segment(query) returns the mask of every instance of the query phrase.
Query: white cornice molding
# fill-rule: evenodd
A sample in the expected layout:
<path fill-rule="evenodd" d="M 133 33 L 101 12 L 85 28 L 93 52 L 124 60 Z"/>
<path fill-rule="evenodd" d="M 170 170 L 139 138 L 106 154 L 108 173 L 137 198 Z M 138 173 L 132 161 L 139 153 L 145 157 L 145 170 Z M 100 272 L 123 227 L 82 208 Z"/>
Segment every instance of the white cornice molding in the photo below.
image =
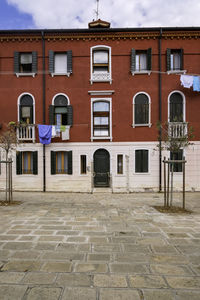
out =
<path fill-rule="evenodd" d="M 100 96 L 111 95 L 116 91 L 112 90 L 106 90 L 102 91 L 88 91 L 89 94 L 93 96 Z"/>

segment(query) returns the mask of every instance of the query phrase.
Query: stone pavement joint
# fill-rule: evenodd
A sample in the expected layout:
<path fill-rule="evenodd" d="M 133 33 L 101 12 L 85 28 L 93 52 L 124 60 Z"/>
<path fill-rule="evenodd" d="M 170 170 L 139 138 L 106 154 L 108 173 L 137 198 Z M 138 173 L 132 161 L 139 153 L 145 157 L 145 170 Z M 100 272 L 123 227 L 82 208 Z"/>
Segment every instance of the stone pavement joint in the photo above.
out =
<path fill-rule="evenodd" d="M 163 214 L 155 210 L 153 205 L 163 205 L 163 194 L 153 193 L 120 194 L 102 193 L 92 194 L 14 192 L 14 200 L 21 201 L 20 205 L 0 206 L 0 300 L 133 300 L 199 300 L 200 286 L 200 193 L 186 193 L 186 205 L 188 209 L 193 210 L 193 214 Z M 181 206 L 181 195 L 175 193 L 174 203 Z M 4 194 L 0 192 L 0 200 Z"/>

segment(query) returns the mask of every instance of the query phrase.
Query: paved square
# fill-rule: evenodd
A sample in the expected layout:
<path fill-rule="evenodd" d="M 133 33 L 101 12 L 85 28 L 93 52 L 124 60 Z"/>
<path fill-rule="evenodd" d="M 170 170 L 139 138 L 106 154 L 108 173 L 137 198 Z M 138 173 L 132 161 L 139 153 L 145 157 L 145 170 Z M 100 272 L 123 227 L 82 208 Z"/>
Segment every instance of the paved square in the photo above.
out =
<path fill-rule="evenodd" d="M 89 194 L 45 193 L 32 193 L 14 192 L 14 200 L 22 201 L 21 205 L 11 206 L 0 206 L 0 299 L 10 300 L 62 300 L 66 299 L 71 300 L 131 300 L 200 300 L 200 193 L 186 193 L 186 206 L 194 212 L 190 214 L 163 214 L 155 210 L 152 205 L 163 205 L 163 194 L 149 193 L 123 194 L 107 194 L 103 193 Z M 181 205 L 181 194 L 175 194 L 175 204 Z M 0 200 L 5 196 L 0 192 Z"/>

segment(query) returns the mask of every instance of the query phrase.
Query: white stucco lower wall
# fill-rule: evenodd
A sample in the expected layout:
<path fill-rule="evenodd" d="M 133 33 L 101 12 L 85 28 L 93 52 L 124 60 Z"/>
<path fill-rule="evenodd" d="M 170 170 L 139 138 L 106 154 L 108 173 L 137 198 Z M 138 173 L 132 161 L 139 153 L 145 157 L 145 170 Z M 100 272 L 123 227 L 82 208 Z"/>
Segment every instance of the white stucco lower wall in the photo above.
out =
<path fill-rule="evenodd" d="M 138 142 L 122 143 L 108 142 L 104 143 L 98 142 L 92 143 L 52 143 L 46 146 L 46 191 L 73 192 L 93 192 L 93 156 L 96 150 L 101 149 L 106 149 L 110 155 L 110 163 L 111 185 L 112 191 L 121 193 L 145 191 L 158 191 L 159 187 L 159 153 L 156 149 L 157 142 Z M 16 175 L 16 156 L 13 152 L 13 186 L 14 190 L 31 191 L 43 191 L 43 146 L 40 144 L 23 144 L 18 147 L 18 151 L 38 151 L 38 175 Z M 200 142 L 196 142 L 184 151 L 186 162 L 186 190 L 191 191 L 200 191 Z M 73 155 L 73 174 L 51 175 L 51 151 L 72 151 Z M 135 173 L 135 150 L 144 149 L 149 150 L 149 169 L 148 173 Z M 86 155 L 87 159 L 87 174 L 80 175 L 80 155 Z M 182 186 L 182 173 L 174 173 L 174 186 L 175 190 L 181 190 Z M 123 174 L 117 174 L 117 154 L 123 155 Z M 0 175 L 0 190 L 5 189 L 5 165 L 2 164 Z M 163 151 L 163 156 L 169 157 L 169 153 Z"/>

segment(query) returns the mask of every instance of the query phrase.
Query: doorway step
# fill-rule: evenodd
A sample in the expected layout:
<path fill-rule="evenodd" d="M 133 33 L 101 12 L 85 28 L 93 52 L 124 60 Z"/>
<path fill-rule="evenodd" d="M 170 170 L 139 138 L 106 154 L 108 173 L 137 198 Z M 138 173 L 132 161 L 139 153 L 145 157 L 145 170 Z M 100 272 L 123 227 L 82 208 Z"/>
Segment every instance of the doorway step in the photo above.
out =
<path fill-rule="evenodd" d="M 103 187 L 105 188 L 101 187 L 97 187 L 93 189 L 93 193 L 112 193 L 112 189 L 108 187 Z"/>

